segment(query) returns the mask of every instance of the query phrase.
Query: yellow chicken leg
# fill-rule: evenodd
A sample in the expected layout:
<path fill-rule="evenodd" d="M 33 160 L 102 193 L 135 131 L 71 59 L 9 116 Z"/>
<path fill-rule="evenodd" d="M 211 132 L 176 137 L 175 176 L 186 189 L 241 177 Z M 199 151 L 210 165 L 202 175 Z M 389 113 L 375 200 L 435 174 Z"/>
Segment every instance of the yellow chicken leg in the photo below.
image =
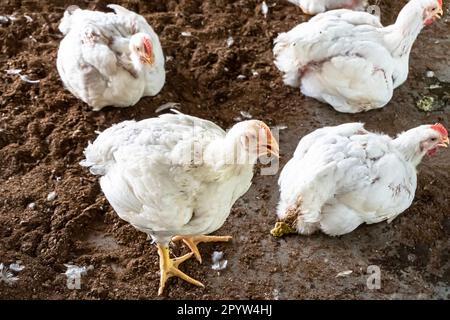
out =
<path fill-rule="evenodd" d="M 175 276 L 180 278 L 188 282 L 197 286 L 204 287 L 202 283 L 190 277 L 178 269 L 179 265 L 188 259 L 192 257 L 193 253 L 192 252 L 177 258 L 171 259 L 169 253 L 169 248 L 158 244 L 157 246 L 160 259 L 160 286 L 158 291 L 158 295 L 162 295 L 165 285 L 166 281 L 171 277 Z"/>
<path fill-rule="evenodd" d="M 198 249 L 197 245 L 202 242 L 227 242 L 231 240 L 233 238 L 230 236 L 214 236 L 201 235 L 197 236 L 176 236 L 172 238 L 172 241 L 176 241 L 183 240 L 184 243 L 189 247 L 196 258 L 200 263 L 202 263 L 202 259 Z"/>

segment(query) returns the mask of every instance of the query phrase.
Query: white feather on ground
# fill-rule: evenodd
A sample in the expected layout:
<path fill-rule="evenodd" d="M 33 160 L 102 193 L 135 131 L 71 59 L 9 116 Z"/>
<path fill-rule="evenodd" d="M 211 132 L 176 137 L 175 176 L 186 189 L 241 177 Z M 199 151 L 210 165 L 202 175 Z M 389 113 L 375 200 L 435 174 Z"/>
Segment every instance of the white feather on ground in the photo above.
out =
<path fill-rule="evenodd" d="M 211 268 L 214 270 L 218 271 L 222 270 L 226 268 L 228 263 L 228 260 L 224 259 L 223 260 L 224 254 L 223 252 L 214 251 L 212 255 L 212 264 Z"/>
<path fill-rule="evenodd" d="M 2 263 L 0 263 L 0 282 L 3 282 L 9 285 L 13 285 L 13 284 L 20 279 L 17 277 L 10 271 L 11 269 L 6 266 Z"/>

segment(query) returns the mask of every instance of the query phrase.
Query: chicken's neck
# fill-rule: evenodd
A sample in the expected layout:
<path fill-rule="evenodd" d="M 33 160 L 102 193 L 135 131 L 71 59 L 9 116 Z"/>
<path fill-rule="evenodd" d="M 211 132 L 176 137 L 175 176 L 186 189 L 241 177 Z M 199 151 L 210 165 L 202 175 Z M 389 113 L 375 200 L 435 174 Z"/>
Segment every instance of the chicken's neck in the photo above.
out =
<path fill-rule="evenodd" d="M 394 139 L 393 143 L 397 150 L 404 156 L 406 160 L 412 163 L 415 167 L 420 164 L 425 154 L 424 150 L 421 150 L 420 143 L 417 138 L 417 134 L 414 130 L 410 130 L 401 134 L 395 139 Z"/>
<path fill-rule="evenodd" d="M 214 141 L 209 144 L 203 154 L 204 158 L 204 162 L 217 170 L 222 170 L 226 171 L 233 170 L 239 170 L 253 168 L 257 161 L 257 156 L 252 156 L 247 152 L 243 151 L 239 143 L 229 139 L 225 138 Z"/>
<path fill-rule="evenodd" d="M 386 33 L 385 40 L 389 49 L 394 57 L 400 57 L 408 56 L 415 41 L 423 27 L 423 16 L 422 18 L 423 11 L 417 3 L 417 2 L 413 0 L 406 4 L 401 11 L 395 23 L 385 28 Z"/>

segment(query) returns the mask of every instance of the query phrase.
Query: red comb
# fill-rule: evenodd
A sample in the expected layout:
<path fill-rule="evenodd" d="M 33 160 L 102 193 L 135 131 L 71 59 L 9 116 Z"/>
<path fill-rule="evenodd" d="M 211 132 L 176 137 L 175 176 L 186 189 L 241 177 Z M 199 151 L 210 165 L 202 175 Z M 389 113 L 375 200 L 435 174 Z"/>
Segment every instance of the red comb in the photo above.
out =
<path fill-rule="evenodd" d="M 443 0 L 438 0 L 438 2 L 442 8 L 443 5 Z"/>
<path fill-rule="evenodd" d="M 152 47 L 151 43 L 147 37 L 144 37 L 143 40 L 145 50 L 148 55 L 151 55 L 152 51 Z"/>
<path fill-rule="evenodd" d="M 433 125 L 432 124 L 431 128 L 437 131 L 443 136 L 448 136 L 448 132 L 445 127 L 441 124 L 439 123 L 437 123 Z"/>

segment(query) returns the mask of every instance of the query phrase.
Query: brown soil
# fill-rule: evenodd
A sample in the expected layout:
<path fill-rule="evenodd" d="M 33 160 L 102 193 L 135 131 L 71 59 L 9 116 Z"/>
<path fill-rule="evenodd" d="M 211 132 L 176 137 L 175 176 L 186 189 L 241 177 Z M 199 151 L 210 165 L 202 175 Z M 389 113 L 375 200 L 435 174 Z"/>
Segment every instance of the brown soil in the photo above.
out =
<path fill-rule="evenodd" d="M 224 127 L 230 127 L 243 110 L 271 125 L 287 125 L 281 136 L 281 166 L 289 159 L 300 137 L 319 127 L 353 121 L 364 121 L 369 129 L 393 134 L 424 123 L 440 122 L 449 127 L 448 107 L 432 113 L 421 112 L 415 107 L 417 98 L 426 93 L 430 80 L 425 77 L 426 70 L 433 70 L 443 78 L 450 76 L 449 18 L 444 18 L 422 32 L 413 49 L 409 80 L 397 90 L 391 103 L 384 109 L 356 115 L 339 114 L 327 106 L 301 95 L 299 90 L 285 87 L 272 62 L 272 41 L 278 32 L 284 31 L 307 19 L 300 10 L 284 1 L 267 0 L 270 10 L 266 19 L 260 14 L 260 0 L 192 0 L 116 1 L 128 8 L 144 15 L 159 35 L 166 55 L 174 58 L 167 63 L 167 83 L 158 97 L 142 99 L 136 106 L 122 110 L 110 108 L 95 113 L 62 88 L 55 66 L 56 53 L 61 36 L 56 28 L 66 6 L 75 3 L 84 8 L 104 10 L 108 1 L 40 1 L 2 0 L 0 14 L 15 14 L 18 20 L 0 25 L 0 92 L 0 261 L 7 264 L 20 260 L 26 268 L 19 273 L 19 280 L 12 286 L 0 282 L 0 298 L 35 299 L 157 298 L 158 264 L 156 249 L 146 240 L 146 236 L 118 218 L 100 191 L 97 179 L 79 166 L 84 147 L 96 136 L 94 132 L 126 119 L 142 119 L 155 116 L 154 109 L 166 102 L 180 102 L 183 112 L 212 120 Z M 256 176 L 249 192 L 236 203 L 227 222 L 217 234 L 232 235 L 234 239 L 230 244 L 206 244 L 201 246 L 204 262 L 201 266 L 193 259 L 184 264 L 184 271 L 207 284 L 205 289 L 194 287 L 177 279 L 171 279 L 164 297 L 179 299 L 229 299 L 429 298 L 449 298 L 450 260 L 449 171 L 448 152 L 442 152 L 420 165 L 418 190 L 413 206 L 393 222 L 361 227 L 351 234 L 338 238 L 331 238 L 320 234 L 309 237 L 292 236 L 279 240 L 268 234 L 276 219 L 274 212 L 278 198 L 276 176 Z M 66 286 L 64 263 L 70 263 L 82 266 L 94 265 L 94 269 L 82 278 L 82 290 L 69 290 Z M 382 273 L 381 290 L 370 290 L 366 288 L 367 267 L 373 264 L 380 266 Z M 406 0 L 382 3 L 384 23 L 391 23 Z M 221 272 L 212 271 L 210 256 L 214 250 L 224 251 L 229 266 Z M 26 83 L 3 70 L 20 67 L 31 79 L 41 79 L 39 84 Z M 353 269 L 352 275 L 336 278 L 337 272 Z M 56 191 L 57 199 L 49 203 L 45 198 L 52 191 Z M 184 247 L 178 245 L 174 247 L 174 254 L 186 252 Z M 235 43 L 228 49 L 225 41 L 231 35 Z M 192 37 L 180 36 L 183 31 L 192 31 Z M 28 22 L 23 14 L 29 15 L 34 21 Z M 33 210 L 28 207 L 31 202 L 37 204 Z M 242 80 L 236 79 L 239 74 L 247 76 Z"/>

